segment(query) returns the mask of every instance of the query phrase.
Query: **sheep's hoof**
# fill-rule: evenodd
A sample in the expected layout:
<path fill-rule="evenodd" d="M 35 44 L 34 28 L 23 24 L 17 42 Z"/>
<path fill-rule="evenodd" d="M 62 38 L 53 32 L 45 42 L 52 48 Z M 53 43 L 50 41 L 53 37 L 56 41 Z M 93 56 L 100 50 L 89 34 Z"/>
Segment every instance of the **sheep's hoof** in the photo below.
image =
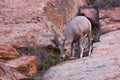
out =
<path fill-rule="evenodd" d="M 69 60 L 75 60 L 77 58 L 73 57 L 70 57 Z"/>

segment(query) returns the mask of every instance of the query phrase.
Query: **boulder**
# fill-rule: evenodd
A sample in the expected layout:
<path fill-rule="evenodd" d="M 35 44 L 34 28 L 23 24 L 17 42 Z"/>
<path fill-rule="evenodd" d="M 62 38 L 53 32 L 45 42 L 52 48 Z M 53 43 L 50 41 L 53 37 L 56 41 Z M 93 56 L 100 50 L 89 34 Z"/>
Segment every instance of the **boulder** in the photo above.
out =
<path fill-rule="evenodd" d="M 100 42 L 94 43 L 93 46 L 93 51 L 90 56 L 75 60 L 74 60 L 63 62 L 55 66 L 50 68 L 43 76 L 43 79 L 46 80 L 119 80 L 120 78 L 120 48 L 119 50 L 120 44 L 120 40 L 119 33 L 120 35 L 120 30 L 116 31 L 113 31 L 106 34 L 100 36 Z"/>
<path fill-rule="evenodd" d="M 7 60 L 16 58 L 20 56 L 20 55 L 12 45 L 0 45 L 0 59 L 3 60 Z"/>
<path fill-rule="evenodd" d="M 113 22 L 119 22 L 120 20 L 120 13 L 119 15 L 120 11 L 120 8 L 119 7 L 115 7 L 117 8 L 114 8 L 106 10 L 100 10 L 99 14 L 100 24 L 102 26 L 109 24 Z M 105 23 L 102 23 L 103 22 Z"/>
<path fill-rule="evenodd" d="M 102 34 L 108 32 L 112 31 L 117 30 L 119 29 L 120 21 L 120 13 L 119 15 L 120 11 L 120 8 L 118 7 L 114 8 L 105 10 L 100 10 L 99 15 L 99 21 L 101 28 L 101 32 Z"/>
<path fill-rule="evenodd" d="M 51 45 L 49 44 L 53 44 L 48 40 L 51 40 L 53 34 L 54 33 L 50 32 L 50 28 L 46 26 L 45 27 L 43 23 L 39 24 L 41 23 L 35 23 L 37 24 L 33 23 L 28 24 L 24 23 L 26 24 L 22 23 L 24 24 L 15 24 L 1 25 L 0 36 L 1 34 L 0 38 L 2 39 L 0 42 L 1 42 L 0 45 L 5 45 L 9 44 L 15 47 L 16 48 L 24 47 L 28 47 L 39 46 L 37 47 L 42 46 L 40 47 Z"/>
<path fill-rule="evenodd" d="M 90 0 L 90 1 L 92 5 L 99 1 L 100 0 Z"/>
<path fill-rule="evenodd" d="M 101 27 L 101 34 L 103 34 L 113 31 L 120 30 L 120 23 L 111 23 L 113 24 L 109 24 Z"/>
<path fill-rule="evenodd" d="M 74 18 L 78 12 L 79 8 L 82 6 L 83 6 L 87 5 L 87 1 L 83 0 L 74 0 L 76 1 L 72 0 L 53 0 L 53 1 L 48 3 L 46 7 L 44 8 L 48 17 L 57 27 L 59 29 L 63 32 L 65 32 L 66 25 L 72 18 L 73 20 L 73 16 Z"/>
<path fill-rule="evenodd" d="M 17 71 L 10 67 L 5 65 L 4 63 L 0 62 L 0 80 L 17 80 L 25 78 L 27 78 L 27 77 L 17 72 Z"/>
<path fill-rule="evenodd" d="M 94 5 L 92 7 L 96 9 L 97 10 L 104 9 L 108 9 L 118 7 L 120 7 L 120 1 L 118 0 L 92 0 L 91 2 L 95 1 Z"/>
<path fill-rule="evenodd" d="M 99 24 L 99 17 L 98 19 L 99 16 L 97 11 L 93 8 L 84 8 L 80 10 L 80 13 L 87 17 L 91 22 L 94 27 L 100 27 L 98 26 Z"/>
<path fill-rule="evenodd" d="M 99 13 L 98 15 L 99 12 L 93 8 L 83 8 L 80 10 L 80 14 L 81 14 L 88 18 L 90 21 L 92 25 L 92 34 L 96 36 L 99 36 L 100 32 L 98 31 L 100 30 L 99 23 Z"/>
<path fill-rule="evenodd" d="M 13 68 L 20 73 L 26 76 L 33 76 L 37 73 L 38 69 L 37 65 L 38 67 L 38 62 L 36 57 L 34 56 L 23 56 L 16 59 L 13 59 L 6 62 L 5 65 L 9 66 L 9 67 Z"/>

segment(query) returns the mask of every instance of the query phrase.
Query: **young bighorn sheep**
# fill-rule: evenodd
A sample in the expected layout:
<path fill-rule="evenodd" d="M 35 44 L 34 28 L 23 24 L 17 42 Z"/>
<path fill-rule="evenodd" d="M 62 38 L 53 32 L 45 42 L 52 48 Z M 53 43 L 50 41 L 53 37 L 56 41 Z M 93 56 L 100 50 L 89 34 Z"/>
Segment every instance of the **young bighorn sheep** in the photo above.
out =
<path fill-rule="evenodd" d="M 80 45 L 79 43 L 79 47 L 81 51 L 80 57 L 81 57 L 82 59 L 84 50 L 83 45 L 84 39 L 86 36 L 88 40 L 89 50 L 89 56 L 91 52 L 91 24 L 90 22 L 86 17 L 82 16 L 78 16 L 76 17 L 67 24 L 65 38 L 63 38 L 63 36 L 54 29 L 52 28 L 55 33 L 56 34 L 58 35 L 55 36 L 55 40 L 53 40 L 53 41 L 59 49 L 61 54 L 61 57 L 72 57 L 70 56 L 74 57 L 74 46 L 77 41 L 79 41 Z"/>

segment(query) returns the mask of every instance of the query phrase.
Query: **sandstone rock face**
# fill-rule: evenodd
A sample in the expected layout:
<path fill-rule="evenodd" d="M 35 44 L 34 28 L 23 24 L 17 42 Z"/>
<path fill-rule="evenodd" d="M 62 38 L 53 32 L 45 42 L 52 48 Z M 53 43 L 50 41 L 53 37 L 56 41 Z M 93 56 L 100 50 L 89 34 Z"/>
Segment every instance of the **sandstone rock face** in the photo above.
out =
<path fill-rule="evenodd" d="M 95 2 L 93 6 L 94 8 L 98 10 L 103 9 L 107 9 L 116 7 L 120 7 L 120 1 L 118 0 L 92 0 L 91 3 Z"/>
<path fill-rule="evenodd" d="M 50 31 L 47 29 L 50 29 L 42 24 L 37 23 L 39 24 L 30 23 L 32 24 L 15 24 L 1 25 L 2 26 L 1 28 L 1 32 L 0 30 L 1 36 L 0 35 L 1 41 L 0 45 L 1 43 L 1 45 L 5 45 L 10 44 L 17 48 L 21 47 L 32 46 L 42 46 L 40 47 L 49 45 L 52 43 L 48 40 L 52 38 L 51 37 L 52 33 L 47 31 Z M 40 36 L 45 36 L 43 37 Z"/>
<path fill-rule="evenodd" d="M 101 30 L 101 34 L 103 34 L 113 31 L 120 30 L 120 22 L 118 23 L 114 23 L 103 26 L 102 26 L 100 30 Z"/>
<path fill-rule="evenodd" d="M 6 65 L 13 68 L 19 72 L 20 73 L 26 76 L 32 76 L 36 74 L 38 70 L 37 71 L 38 67 L 37 69 L 38 63 L 37 58 L 33 56 L 21 56 L 23 57 L 19 57 L 19 58 L 7 61 L 5 64 Z"/>
<path fill-rule="evenodd" d="M 119 80 L 120 78 L 120 48 L 119 50 L 120 44 L 120 39 L 119 34 L 120 36 L 120 30 L 111 32 L 108 33 L 100 36 L 100 42 L 95 43 L 93 46 L 93 51 L 91 55 L 87 57 L 81 59 L 75 60 L 64 62 L 58 65 L 51 68 L 43 75 L 43 79 L 46 80 Z"/>
<path fill-rule="evenodd" d="M 0 80 L 17 80 L 17 79 L 14 74 L 10 67 L 7 66 L 2 63 L 0 63 Z"/>
<path fill-rule="evenodd" d="M 76 15 L 77 11 L 77 10 L 80 6 L 87 5 L 85 0 L 74 0 L 76 1 L 70 0 L 33 0 L 28 1 L 24 0 L 4 0 L 0 1 L 0 38 L 0 44 L 11 44 L 17 47 L 35 46 L 45 46 L 52 45 L 52 43 L 50 41 L 53 35 L 51 29 L 50 30 L 51 25 L 49 23 L 59 28 L 64 28 L 61 30 L 64 30 L 67 23 L 69 21 Z"/>
<path fill-rule="evenodd" d="M 33 47 L 37 48 L 41 47 L 45 47 L 53 44 L 51 41 L 53 38 L 54 33 L 52 32 L 51 27 L 55 27 L 56 25 L 56 28 L 61 29 L 61 31 L 64 31 L 67 23 L 68 22 L 76 15 L 80 6 L 88 5 L 86 0 L 1 0 L 0 3 L 0 59 L 3 59 L 1 61 L 3 61 L 7 59 L 12 59 L 10 60 L 9 60 L 5 63 L 6 65 L 16 69 L 19 72 L 27 76 L 32 76 L 37 73 L 37 65 L 38 63 L 36 57 L 29 56 L 19 57 L 20 56 L 16 49 L 20 48 Z"/>
<path fill-rule="evenodd" d="M 49 1 L 34 0 L 29 1 L 23 0 L 13 0 L 15 1 L 9 0 L 4 0 L 2 3 L 4 7 L 1 7 L 0 11 L 1 15 L 0 17 L 1 21 L 0 24 L 1 22 L 0 27 L 1 27 L 0 34 L 0 39 L 2 39 L 0 44 L 10 44 L 14 45 L 18 47 L 23 47 L 28 46 L 29 43 L 31 46 L 35 45 L 35 43 L 39 45 L 40 45 L 39 43 L 44 43 L 44 41 L 45 41 L 48 46 L 51 43 L 47 41 L 49 39 L 41 36 L 46 35 L 50 37 L 51 34 L 49 33 L 47 34 L 49 28 L 48 28 L 44 22 L 45 20 L 42 18 L 47 18 L 43 15 L 44 13 L 43 7 L 47 5 L 45 4 Z M 42 42 L 43 38 L 45 40 Z"/>
<path fill-rule="evenodd" d="M 5 65 L 4 63 L 0 62 L 0 80 L 17 80 L 25 78 L 27 78 L 27 77 L 19 73 L 15 70 L 13 68 L 9 68 L 11 67 Z"/>
<path fill-rule="evenodd" d="M 7 60 L 19 57 L 20 56 L 18 52 L 16 50 L 12 45 L 0 45 L 0 59 L 5 60 Z"/>
<path fill-rule="evenodd" d="M 52 2 L 48 3 L 46 7 L 45 8 L 46 13 L 49 19 L 50 19 L 63 33 L 66 27 L 66 24 L 74 17 L 75 17 L 78 12 L 78 11 L 80 7 L 80 6 L 84 6 L 87 5 L 87 1 L 83 0 L 53 0 Z"/>
<path fill-rule="evenodd" d="M 116 30 L 120 29 L 120 13 L 119 15 L 120 11 L 120 8 L 118 7 L 115 8 L 107 10 L 100 10 L 99 15 L 99 20 L 100 18 L 99 22 L 101 27 L 101 33 L 105 33 Z"/>
<path fill-rule="evenodd" d="M 50 45 L 54 46 L 51 40 L 54 34 L 50 27 L 55 27 L 57 28 L 64 33 L 65 33 L 65 28 L 67 23 L 78 13 L 78 8 L 79 10 L 80 6 L 85 6 L 90 1 L 88 0 L 0 0 L 0 62 L 4 62 L 4 63 L 3 67 L 6 71 L 6 75 L 0 64 L 0 79 L 4 79 L 3 80 L 11 78 L 10 80 L 17 80 L 23 78 L 27 76 L 32 76 L 36 74 L 37 72 L 37 68 L 38 62 L 35 56 L 20 56 L 16 49 L 21 48 L 27 48 L 31 47 L 36 49 L 40 47 L 45 47 Z M 100 41 L 100 42 L 94 44 L 94 46 L 93 53 L 88 57 L 81 59 L 64 62 L 56 66 L 51 68 L 44 74 L 43 78 L 46 80 L 78 80 L 76 79 L 85 80 L 115 80 L 120 79 L 120 60 L 119 53 L 120 41 L 119 37 L 120 31 L 115 31 L 119 29 L 120 29 L 120 19 L 119 15 L 120 11 L 120 8 L 112 8 L 114 9 L 106 10 L 100 10 L 100 16 L 99 14 L 100 19 L 101 31 L 103 33 L 107 33 L 107 34 L 101 36 Z M 87 9 L 82 11 L 83 14 L 92 19 L 95 24 L 99 21 L 98 20 L 95 16 L 97 12 L 93 9 L 89 9 L 89 12 Z M 11 68 L 13 68 L 17 70 L 16 72 L 12 72 Z M 96 2 L 97 1 L 101 1 L 99 0 L 92 0 L 92 4 Z M 120 1 L 118 0 L 111 0 L 107 1 L 108 2 Z M 103 4 L 105 0 L 101 0 Z M 10 70 L 10 73 L 8 72 L 7 71 Z M 115 32 L 110 32 L 110 31 L 114 31 Z"/>

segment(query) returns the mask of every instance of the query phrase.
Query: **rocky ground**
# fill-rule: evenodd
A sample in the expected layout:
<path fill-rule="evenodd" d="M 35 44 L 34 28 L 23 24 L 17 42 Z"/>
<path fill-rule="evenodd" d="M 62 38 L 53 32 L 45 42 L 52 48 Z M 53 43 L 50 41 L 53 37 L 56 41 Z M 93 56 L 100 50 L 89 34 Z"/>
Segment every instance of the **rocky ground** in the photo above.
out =
<path fill-rule="evenodd" d="M 120 1 L 118 0 L 82 0 L 0 0 L 0 79 L 3 80 L 19 80 L 25 78 L 30 78 L 35 80 L 41 78 L 41 76 L 42 70 L 46 71 L 44 70 L 48 69 L 51 65 L 56 65 L 44 73 L 43 78 L 45 80 L 100 80 L 119 80 L 120 78 L 120 63 L 119 59 L 120 59 L 119 55 L 120 51 L 119 49 L 120 45 L 120 41 L 119 37 L 120 33 L 120 4 L 119 6 Z M 58 57 L 51 57 L 47 58 L 48 61 L 45 61 L 46 56 L 52 55 L 57 56 L 58 56 L 59 52 L 58 50 L 52 42 L 54 38 L 55 32 L 54 34 L 51 28 L 52 27 L 54 27 L 60 34 L 64 35 L 65 31 L 65 28 L 67 24 L 71 19 L 77 15 L 81 15 L 80 14 L 84 15 L 89 18 L 92 24 L 92 26 L 94 42 L 98 41 L 99 36 L 100 34 L 100 42 L 94 43 L 93 46 L 93 51 L 91 55 L 87 57 L 80 59 L 63 62 L 57 65 L 55 64 L 60 62 Z M 33 77 L 38 74 L 37 78 Z M 48 64 L 43 65 L 44 62 Z M 42 64 L 42 67 L 38 67 L 38 65 L 41 66 Z"/>
<path fill-rule="evenodd" d="M 91 55 L 87 57 L 80 59 L 64 62 L 60 64 L 49 69 L 43 76 L 44 80 L 119 80 L 120 78 L 120 49 L 119 51 L 120 44 L 120 40 L 119 36 L 120 34 L 120 30 L 116 31 L 115 31 L 102 35 L 100 38 L 100 42 L 94 43 L 93 47 L 93 51 Z"/>

